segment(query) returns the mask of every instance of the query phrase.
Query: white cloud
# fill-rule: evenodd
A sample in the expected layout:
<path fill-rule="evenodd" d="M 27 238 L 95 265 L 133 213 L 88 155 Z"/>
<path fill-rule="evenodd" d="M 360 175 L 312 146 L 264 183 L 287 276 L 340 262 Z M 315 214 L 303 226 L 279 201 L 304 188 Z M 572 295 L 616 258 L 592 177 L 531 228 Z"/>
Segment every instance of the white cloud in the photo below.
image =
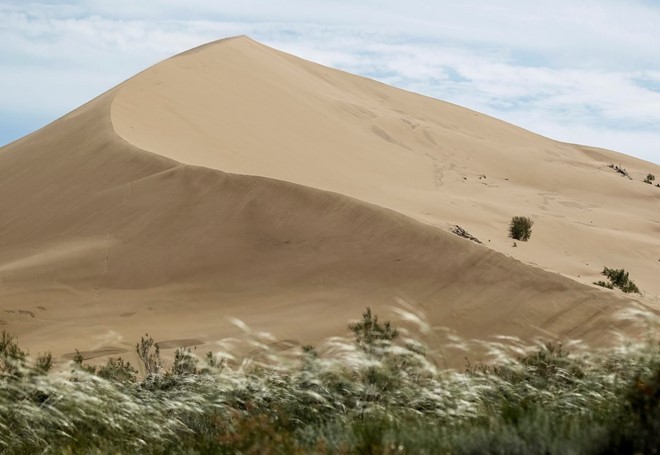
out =
<path fill-rule="evenodd" d="M 521 0 L 410 1 L 406 2 L 327 0 L 315 1 L 303 0 L 220 2 L 199 0 L 87 1 L 7 1 L 0 8 L 0 62 L 4 70 L 0 75 L 0 104 L 5 112 L 49 112 L 55 118 L 157 61 L 206 41 L 244 33 L 273 46 L 313 60 L 482 111 L 561 140 L 593 143 L 660 162 L 657 131 L 660 124 L 660 45 L 660 7 L 649 2 L 610 0 L 542 0 L 532 3 Z"/>

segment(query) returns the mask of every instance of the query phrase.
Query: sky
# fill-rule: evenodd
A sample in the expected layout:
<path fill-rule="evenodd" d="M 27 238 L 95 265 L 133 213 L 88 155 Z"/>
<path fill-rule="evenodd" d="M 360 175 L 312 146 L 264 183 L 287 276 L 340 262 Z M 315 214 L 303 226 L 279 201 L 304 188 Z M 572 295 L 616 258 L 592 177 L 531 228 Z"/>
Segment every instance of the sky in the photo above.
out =
<path fill-rule="evenodd" d="M 238 0 L 111 0 L 0 0 L 0 147 L 41 127 L 153 64 L 192 47 L 229 36 L 244 35 L 300 57 L 483 112 L 554 139 L 609 148 L 660 164 L 660 0 L 405 0 Z"/>

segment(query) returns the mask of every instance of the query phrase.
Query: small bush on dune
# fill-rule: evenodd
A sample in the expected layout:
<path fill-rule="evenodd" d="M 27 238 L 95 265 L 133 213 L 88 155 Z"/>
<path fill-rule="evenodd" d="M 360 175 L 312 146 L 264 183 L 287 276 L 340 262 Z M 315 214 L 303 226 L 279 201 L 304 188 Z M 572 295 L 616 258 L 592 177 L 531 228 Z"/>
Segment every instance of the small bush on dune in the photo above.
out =
<path fill-rule="evenodd" d="M 629 279 L 629 272 L 625 271 L 625 269 L 611 269 L 605 266 L 601 274 L 608 278 L 609 282 L 606 282 L 601 280 L 593 283 L 595 284 L 610 289 L 618 288 L 625 293 L 640 293 L 639 289 L 633 281 Z"/>
<path fill-rule="evenodd" d="M 608 167 L 614 170 L 618 173 L 625 177 L 626 177 L 631 180 L 632 180 L 632 177 L 631 177 L 626 169 L 619 166 L 617 165 L 612 164 L 608 165 Z"/>
<path fill-rule="evenodd" d="M 644 178 L 644 183 L 651 184 L 652 184 L 653 181 L 655 181 L 655 177 L 654 175 L 649 173 L 645 179 Z"/>
<path fill-rule="evenodd" d="M 604 280 L 600 280 L 593 283 L 599 286 L 604 287 L 608 289 L 614 289 L 614 285 L 610 282 L 602 281 Z"/>
<path fill-rule="evenodd" d="M 533 222 L 530 218 L 521 216 L 514 216 L 511 220 L 509 228 L 509 236 L 515 240 L 523 241 L 527 241 L 531 237 L 532 231 Z"/>

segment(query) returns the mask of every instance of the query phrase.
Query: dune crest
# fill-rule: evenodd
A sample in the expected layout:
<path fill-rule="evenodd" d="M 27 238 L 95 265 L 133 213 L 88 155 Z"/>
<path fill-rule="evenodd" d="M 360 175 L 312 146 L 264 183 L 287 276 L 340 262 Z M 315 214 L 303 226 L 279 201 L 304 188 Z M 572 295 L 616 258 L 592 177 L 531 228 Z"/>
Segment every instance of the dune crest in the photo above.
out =
<path fill-rule="evenodd" d="M 583 338 L 596 343 L 607 342 L 611 329 L 627 330 L 628 323 L 614 320 L 611 315 L 624 308 L 653 308 L 652 303 L 580 283 L 594 281 L 603 265 L 626 267 L 642 289 L 658 294 L 660 220 L 653 219 L 660 193 L 648 185 L 623 179 L 607 168 L 608 160 L 626 165 L 631 173 L 660 172 L 654 165 L 606 151 L 559 143 L 472 111 L 298 59 L 240 36 L 182 53 L 147 70 L 46 127 L 0 150 L 1 224 L 0 297 L 3 328 L 15 332 L 32 351 L 48 349 L 61 356 L 77 348 L 96 354 L 129 351 L 146 330 L 158 340 L 189 342 L 205 347 L 237 332 L 226 317 L 238 317 L 253 327 L 304 343 L 345 332 L 346 319 L 356 318 L 367 304 L 389 318 L 389 308 L 400 298 L 425 311 L 432 326 L 448 326 L 464 337 L 500 335 Z M 514 249 L 505 229 L 512 215 L 531 215 L 536 221 L 531 241 Z M 457 223 L 484 242 L 480 246 L 447 231 Z"/>

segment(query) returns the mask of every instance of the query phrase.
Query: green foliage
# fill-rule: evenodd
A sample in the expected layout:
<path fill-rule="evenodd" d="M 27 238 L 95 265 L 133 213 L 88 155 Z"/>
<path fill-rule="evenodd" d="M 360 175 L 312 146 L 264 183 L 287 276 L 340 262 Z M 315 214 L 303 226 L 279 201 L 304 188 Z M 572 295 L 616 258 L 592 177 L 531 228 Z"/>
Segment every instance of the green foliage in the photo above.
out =
<path fill-rule="evenodd" d="M 614 285 L 610 282 L 602 281 L 604 280 L 600 280 L 593 283 L 599 286 L 604 287 L 608 289 L 614 289 Z"/>
<path fill-rule="evenodd" d="M 533 222 L 530 218 L 521 216 L 514 216 L 511 220 L 509 228 L 509 236 L 515 240 L 523 241 L 527 241 L 531 237 Z"/>
<path fill-rule="evenodd" d="M 52 367 L 52 353 L 47 352 L 37 356 L 35 365 L 35 369 L 39 372 L 46 373 L 50 371 Z"/>
<path fill-rule="evenodd" d="M 391 322 L 387 321 L 383 324 L 379 323 L 378 316 L 372 314 L 371 308 L 367 308 L 362 316 L 362 320 L 348 325 L 349 330 L 354 336 L 356 345 L 365 352 L 373 354 L 382 351 L 382 348 L 387 346 L 399 336 L 399 332 L 391 326 Z"/>
<path fill-rule="evenodd" d="M 601 280 L 593 283 L 599 286 L 605 287 L 609 289 L 619 288 L 625 293 L 640 293 L 639 289 L 633 281 L 629 279 L 629 273 L 623 269 L 611 269 L 605 266 L 601 274 L 608 278 L 609 282 L 606 282 Z"/>
<path fill-rule="evenodd" d="M 131 366 L 130 362 L 126 362 L 121 358 L 109 358 L 106 364 L 98 369 L 97 373 L 99 377 L 112 381 L 123 383 L 131 383 L 137 381 L 137 370 Z"/>
<path fill-rule="evenodd" d="M 208 373 L 215 372 L 220 373 L 225 365 L 225 359 L 218 359 L 211 351 L 207 351 L 205 362 L 206 366 L 199 371 L 201 372 Z"/>
<path fill-rule="evenodd" d="M 190 348 L 178 348 L 175 352 L 175 356 L 174 361 L 171 372 L 175 375 L 190 375 L 198 373 L 197 365 L 199 360 L 195 357 Z"/>
<path fill-rule="evenodd" d="M 190 349 L 179 349 L 172 369 L 164 371 L 151 338 L 142 338 L 143 354 L 161 368 L 138 379 L 136 370 L 120 359 L 111 359 L 99 369 L 85 368 L 80 351 L 73 362 L 79 366 L 67 374 L 30 374 L 29 358 L 9 334 L 3 334 L 1 348 L 21 361 L 15 366 L 18 376 L 0 375 L 0 453 L 321 453 L 448 453 L 463 454 L 486 453 L 655 453 L 660 441 L 660 345 L 654 341 L 620 350 L 593 351 L 587 356 L 572 355 L 558 342 L 517 351 L 524 353 L 499 359 L 496 364 L 476 364 L 463 373 L 443 370 L 427 359 L 425 347 L 366 310 L 360 321 L 350 324 L 352 339 L 333 338 L 317 347 L 303 346 L 296 359 L 269 349 L 262 339 L 245 341 L 261 348 L 259 358 L 238 359 L 230 352 L 211 353 L 200 363 Z M 246 352 L 248 346 L 237 347 L 238 352 Z"/>
<path fill-rule="evenodd" d="M 653 181 L 655 181 L 655 177 L 653 174 L 649 173 L 644 180 L 644 183 L 651 184 L 652 184 Z"/>
<path fill-rule="evenodd" d="M 92 374 L 96 374 L 96 367 L 94 366 L 84 364 L 84 358 L 81 352 L 77 349 L 75 349 L 75 353 L 73 359 L 73 364 L 76 369 Z"/>
<path fill-rule="evenodd" d="M 27 358 L 27 352 L 20 349 L 16 341 L 16 338 L 4 330 L 0 336 L 0 377 L 5 375 L 12 376 L 18 375 Z"/>
<path fill-rule="evenodd" d="M 619 453 L 657 453 L 660 446 L 660 359 L 654 357 L 645 367 L 635 373 L 630 386 L 623 392 L 622 418 L 619 422 L 621 426 L 612 437 L 612 447 Z"/>

